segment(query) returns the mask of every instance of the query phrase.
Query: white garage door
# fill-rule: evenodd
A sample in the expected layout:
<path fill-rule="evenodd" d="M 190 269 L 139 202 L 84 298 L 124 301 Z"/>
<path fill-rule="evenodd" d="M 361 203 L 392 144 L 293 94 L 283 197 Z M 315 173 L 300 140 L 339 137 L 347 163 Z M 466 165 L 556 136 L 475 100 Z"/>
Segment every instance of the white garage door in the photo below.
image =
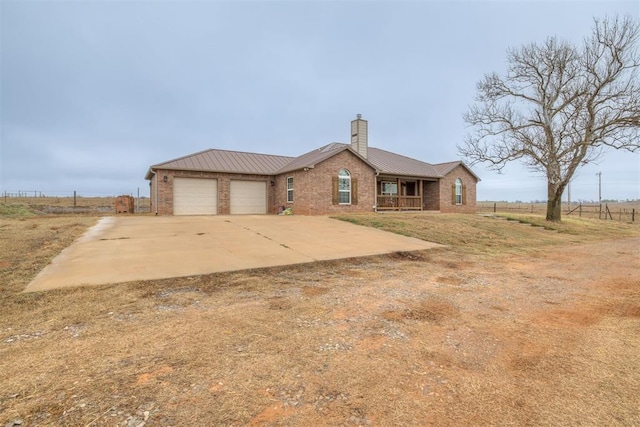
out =
<path fill-rule="evenodd" d="M 173 184 L 174 196 L 174 215 L 212 215 L 217 214 L 217 179 L 178 178 L 174 178 Z"/>
<path fill-rule="evenodd" d="M 267 204 L 266 181 L 250 181 L 232 180 L 230 187 L 230 214 L 267 214 Z"/>

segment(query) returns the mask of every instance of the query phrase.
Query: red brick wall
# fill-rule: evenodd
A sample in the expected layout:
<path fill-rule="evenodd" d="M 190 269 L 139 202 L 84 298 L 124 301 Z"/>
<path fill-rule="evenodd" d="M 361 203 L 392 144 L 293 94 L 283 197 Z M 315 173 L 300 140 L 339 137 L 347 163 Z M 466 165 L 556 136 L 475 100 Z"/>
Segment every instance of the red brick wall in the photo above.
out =
<path fill-rule="evenodd" d="M 307 215 L 322 215 L 346 212 L 372 212 L 375 201 L 374 171 L 371 167 L 349 151 L 346 150 L 318 164 L 312 169 L 306 171 L 301 170 L 277 176 L 275 182 L 276 199 L 275 211 L 279 206 L 292 207 L 294 214 Z M 337 177 L 339 170 L 343 168 L 349 170 L 352 178 L 357 178 L 358 186 L 358 204 L 344 205 L 333 205 L 332 182 L 333 176 Z M 286 177 L 294 177 L 294 203 L 287 203 Z"/>
<path fill-rule="evenodd" d="M 423 181 L 423 189 L 424 193 L 423 198 L 423 210 L 433 210 L 437 211 L 440 210 L 440 186 L 438 181 Z"/>
<path fill-rule="evenodd" d="M 200 178 L 217 179 L 218 197 L 218 214 L 230 214 L 230 183 L 231 179 L 267 181 L 267 207 L 269 213 L 275 213 L 274 206 L 275 195 L 274 188 L 270 183 L 274 178 L 269 176 L 205 172 L 165 170 L 157 170 L 158 182 L 158 193 L 157 212 L 156 207 L 152 207 L 152 212 L 162 215 L 173 215 L 173 181 L 175 177 L 183 177 Z M 167 182 L 162 181 L 165 174 L 167 177 Z M 152 193 L 152 200 L 156 195 Z M 151 192 L 155 191 L 152 185 Z"/>
<path fill-rule="evenodd" d="M 373 169 L 349 151 L 344 151 L 319 164 L 313 169 L 296 171 L 274 177 L 257 175 L 161 170 L 156 171 L 158 178 L 158 187 L 157 214 L 162 215 L 173 215 L 173 177 L 209 178 L 218 180 L 218 214 L 230 214 L 230 179 L 267 181 L 267 201 L 268 213 L 275 214 L 280 206 L 293 208 L 294 214 L 305 215 L 322 215 L 345 212 L 373 212 L 375 201 L 375 175 Z M 424 190 L 423 205 L 425 210 L 439 210 L 444 213 L 476 213 L 476 179 L 464 166 L 459 166 L 438 182 L 424 182 Z M 350 205 L 333 205 L 332 179 L 343 168 L 349 170 L 353 179 L 358 178 L 358 203 Z M 466 192 L 465 204 L 461 205 L 452 204 L 452 186 L 457 178 L 462 179 Z M 294 177 L 294 203 L 287 203 L 286 177 Z M 155 202 L 155 186 L 151 185 L 151 199 Z M 152 212 L 156 213 L 156 206 L 152 206 Z M 162 181 L 166 174 L 167 182 Z"/>
<path fill-rule="evenodd" d="M 460 165 L 440 180 L 439 196 L 440 200 L 440 212 L 445 213 L 476 213 L 476 190 L 477 182 L 475 178 L 464 166 Z M 466 190 L 466 196 L 464 205 L 456 205 L 452 203 L 452 188 L 457 178 L 460 178 Z"/>

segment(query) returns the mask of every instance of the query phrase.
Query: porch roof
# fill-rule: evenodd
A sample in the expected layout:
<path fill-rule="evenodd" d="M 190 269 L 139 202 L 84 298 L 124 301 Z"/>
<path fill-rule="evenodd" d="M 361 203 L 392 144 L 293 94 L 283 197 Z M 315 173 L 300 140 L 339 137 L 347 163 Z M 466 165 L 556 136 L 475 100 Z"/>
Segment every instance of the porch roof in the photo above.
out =
<path fill-rule="evenodd" d="M 444 175 L 439 172 L 434 165 L 411 158 L 377 148 L 368 147 L 368 159 L 376 168 L 379 173 L 385 174 L 416 177 L 425 178 L 442 178 Z"/>

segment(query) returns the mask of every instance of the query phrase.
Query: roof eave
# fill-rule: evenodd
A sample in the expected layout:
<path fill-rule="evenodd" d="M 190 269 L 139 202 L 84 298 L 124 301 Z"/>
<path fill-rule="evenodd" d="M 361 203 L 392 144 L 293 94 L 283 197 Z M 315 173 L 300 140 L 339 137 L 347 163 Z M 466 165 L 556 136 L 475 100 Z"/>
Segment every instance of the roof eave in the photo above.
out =
<path fill-rule="evenodd" d="M 197 168 L 173 167 L 159 166 L 152 166 L 149 171 L 156 170 L 160 170 L 183 171 L 195 172 L 218 173 L 239 174 L 254 175 L 269 176 L 273 176 L 277 175 L 276 171 L 262 172 L 243 170 L 235 170 L 231 171 L 227 170 L 205 169 Z"/>
<path fill-rule="evenodd" d="M 355 155 L 369 166 L 376 172 L 380 172 L 374 164 L 372 163 L 366 158 L 361 155 L 349 145 L 345 144 L 345 146 L 344 150 L 348 150 L 349 151 Z"/>
<path fill-rule="evenodd" d="M 436 180 L 441 179 L 445 176 L 439 175 L 436 176 L 430 175 L 406 174 L 388 171 L 380 170 L 379 173 L 381 175 L 388 175 L 398 177 L 408 178 L 425 179 L 431 179 Z"/>
<path fill-rule="evenodd" d="M 301 170 L 306 170 L 313 169 L 315 168 L 315 164 L 311 164 L 303 166 L 299 166 L 292 168 L 283 168 L 277 171 L 274 175 L 280 175 L 284 174 Z"/>
<path fill-rule="evenodd" d="M 468 165 L 467 166 L 464 162 L 460 161 L 460 165 L 464 167 L 472 176 L 474 176 L 477 181 L 477 182 L 481 181 L 480 177 L 475 174 Z"/>

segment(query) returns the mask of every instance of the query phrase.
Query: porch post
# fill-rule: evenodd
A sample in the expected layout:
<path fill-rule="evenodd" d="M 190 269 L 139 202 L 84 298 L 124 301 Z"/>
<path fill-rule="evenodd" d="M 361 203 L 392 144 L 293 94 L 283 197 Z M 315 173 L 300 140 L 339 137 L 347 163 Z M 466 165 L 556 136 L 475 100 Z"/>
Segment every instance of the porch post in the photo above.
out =
<path fill-rule="evenodd" d="M 422 211 L 424 207 L 423 185 L 424 181 L 421 179 L 419 181 L 420 183 L 419 187 L 420 205 L 420 211 Z"/>
<path fill-rule="evenodd" d="M 397 210 L 399 211 L 403 210 L 401 208 L 401 192 L 402 194 L 400 179 L 401 178 L 397 177 Z"/>

